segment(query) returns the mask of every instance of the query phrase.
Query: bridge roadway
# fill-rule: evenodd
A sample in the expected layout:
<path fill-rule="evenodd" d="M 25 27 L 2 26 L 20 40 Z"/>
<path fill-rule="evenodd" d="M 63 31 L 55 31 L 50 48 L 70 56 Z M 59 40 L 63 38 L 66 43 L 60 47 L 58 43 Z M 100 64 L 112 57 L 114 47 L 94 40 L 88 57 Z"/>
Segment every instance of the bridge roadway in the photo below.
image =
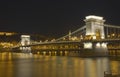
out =
<path fill-rule="evenodd" d="M 47 42 L 40 42 L 28 45 L 22 46 L 16 46 L 12 48 L 25 47 L 33 46 L 42 45 L 46 45 L 59 44 L 82 44 L 86 42 L 90 42 L 95 43 L 100 42 L 100 43 L 104 42 L 107 43 L 120 42 L 120 41 L 119 37 L 118 39 L 97 39 L 99 40 L 94 39 L 84 40 L 70 41 L 61 41 Z"/>

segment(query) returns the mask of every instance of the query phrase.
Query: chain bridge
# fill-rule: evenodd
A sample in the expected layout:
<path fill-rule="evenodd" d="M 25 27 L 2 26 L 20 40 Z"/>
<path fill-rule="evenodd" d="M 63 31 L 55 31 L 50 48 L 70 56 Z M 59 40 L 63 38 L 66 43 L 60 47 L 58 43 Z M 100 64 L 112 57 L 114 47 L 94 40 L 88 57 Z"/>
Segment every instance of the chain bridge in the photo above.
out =
<path fill-rule="evenodd" d="M 77 50 L 79 51 L 87 49 L 86 50 L 92 49 L 93 50 L 97 50 L 97 51 L 101 49 L 103 51 L 113 50 L 114 49 L 119 50 L 120 48 L 120 26 L 106 24 L 104 23 L 105 21 L 102 16 L 88 15 L 90 16 L 86 16 L 84 20 L 85 24 L 85 25 L 74 31 L 73 32 L 69 31 L 69 33 L 64 36 L 63 36 L 59 38 L 48 41 L 41 42 L 37 42 L 31 41 L 30 36 L 28 35 L 22 35 L 21 38 L 21 42 L 17 45 L 11 48 L 14 48 L 12 49 L 18 48 L 22 50 L 35 50 L 42 51 L 46 50 L 50 51 L 65 50 Z"/>

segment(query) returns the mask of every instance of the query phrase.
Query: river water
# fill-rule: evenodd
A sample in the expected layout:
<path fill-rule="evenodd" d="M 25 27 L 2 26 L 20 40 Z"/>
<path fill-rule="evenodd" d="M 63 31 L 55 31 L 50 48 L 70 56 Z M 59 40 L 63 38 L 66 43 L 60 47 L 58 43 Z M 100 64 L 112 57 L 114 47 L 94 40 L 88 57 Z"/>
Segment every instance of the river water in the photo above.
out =
<path fill-rule="evenodd" d="M 113 71 L 116 73 L 120 73 L 120 61 L 112 60 L 106 57 L 102 57 L 84 58 L 77 57 L 61 56 L 54 56 L 34 54 L 16 53 L 4 52 L 2 53 L 0 53 L 0 77 L 104 77 L 104 72 L 107 71 L 107 72 L 112 70 Z"/>

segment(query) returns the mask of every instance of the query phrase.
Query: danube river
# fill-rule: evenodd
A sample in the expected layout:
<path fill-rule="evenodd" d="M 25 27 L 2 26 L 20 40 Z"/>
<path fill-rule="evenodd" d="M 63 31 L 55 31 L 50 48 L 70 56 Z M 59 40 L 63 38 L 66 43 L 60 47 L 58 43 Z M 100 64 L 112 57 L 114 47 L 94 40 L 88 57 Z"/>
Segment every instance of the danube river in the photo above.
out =
<path fill-rule="evenodd" d="M 17 53 L 3 52 L 4 53 L 0 53 L 0 77 L 104 77 L 104 73 L 105 71 L 110 72 L 111 70 L 115 72 L 113 73 L 116 74 L 120 73 L 120 61 L 112 60 L 106 57 L 102 57 L 84 58 L 77 57 L 61 56 L 54 56 L 34 54 Z"/>

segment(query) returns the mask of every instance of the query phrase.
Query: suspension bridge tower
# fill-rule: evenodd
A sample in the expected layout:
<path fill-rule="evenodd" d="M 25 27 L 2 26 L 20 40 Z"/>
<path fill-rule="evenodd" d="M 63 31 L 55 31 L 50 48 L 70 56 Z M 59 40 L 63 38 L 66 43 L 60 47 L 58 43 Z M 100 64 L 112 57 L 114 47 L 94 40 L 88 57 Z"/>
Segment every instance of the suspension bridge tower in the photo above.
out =
<path fill-rule="evenodd" d="M 21 35 L 21 46 L 23 47 L 20 47 L 20 51 L 21 50 L 24 52 L 31 52 L 31 47 L 25 45 L 30 45 L 30 35 Z"/>
<path fill-rule="evenodd" d="M 105 19 L 104 21 L 103 17 L 92 15 L 89 16 L 86 16 L 86 19 L 84 20 L 86 23 L 86 38 L 87 36 L 91 37 L 92 40 L 96 40 L 105 39 L 104 26 Z M 96 50 L 97 48 L 97 51 L 103 52 L 101 51 L 106 51 L 107 45 L 107 43 L 103 42 L 96 42 L 94 43 L 90 41 L 84 43 L 84 48 L 87 49 L 91 49 Z"/>
<path fill-rule="evenodd" d="M 86 23 L 86 37 L 87 35 L 92 36 L 92 39 L 104 39 L 105 38 L 104 29 L 104 25 L 103 27 L 105 20 L 103 20 L 103 17 L 92 15 L 88 16 L 87 15 L 85 20 L 84 20 Z"/>

